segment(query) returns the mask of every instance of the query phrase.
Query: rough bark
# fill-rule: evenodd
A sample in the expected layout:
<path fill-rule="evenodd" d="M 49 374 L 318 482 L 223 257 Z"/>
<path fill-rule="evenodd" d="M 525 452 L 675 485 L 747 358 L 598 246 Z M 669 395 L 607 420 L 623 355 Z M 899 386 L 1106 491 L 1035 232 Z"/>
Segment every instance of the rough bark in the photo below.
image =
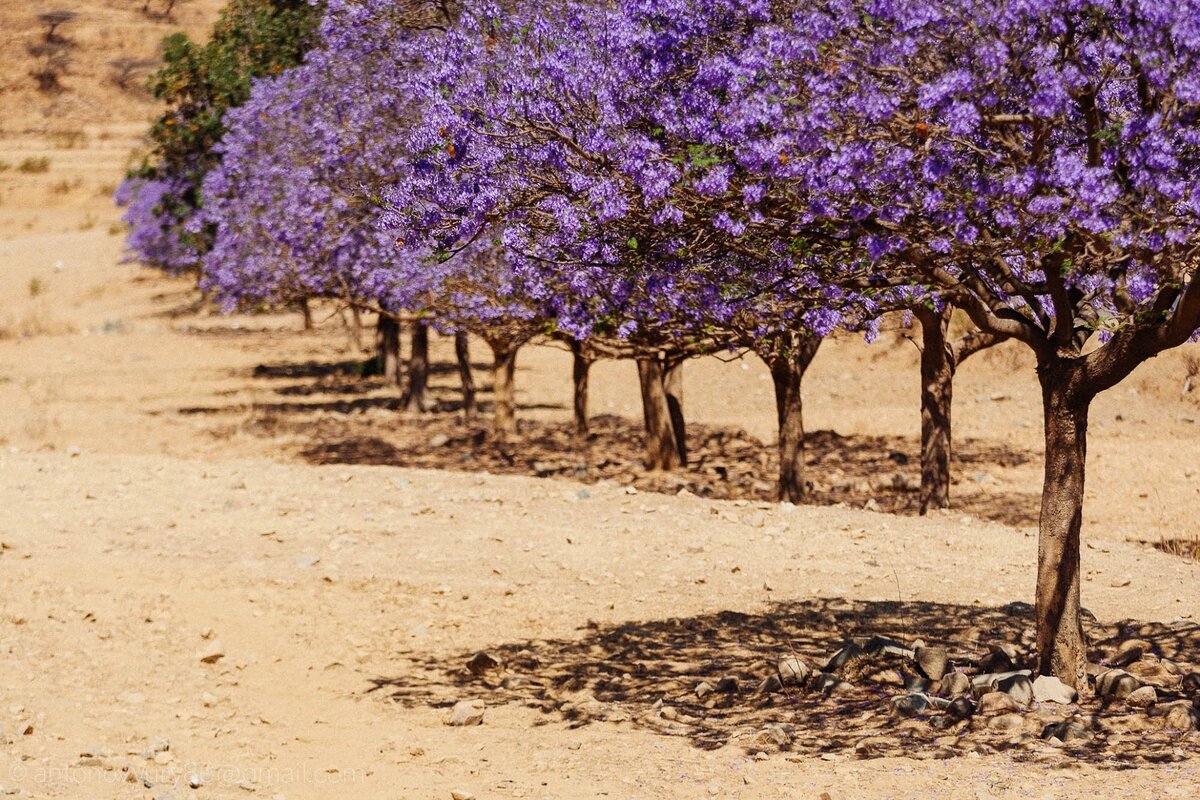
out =
<path fill-rule="evenodd" d="M 461 383 L 464 421 L 471 421 L 476 417 L 478 412 L 477 397 L 470 360 L 468 334 L 464 331 L 456 331 L 455 336 L 455 347 L 456 361 Z"/>
<path fill-rule="evenodd" d="M 679 466 L 687 466 L 686 426 L 683 411 L 683 370 L 684 358 L 680 357 L 666 359 L 664 363 L 663 386 L 667 401 L 667 406 L 670 418 L 674 446 L 677 453 Z"/>
<path fill-rule="evenodd" d="M 1056 676 L 1082 693 L 1086 692 L 1086 647 L 1080 615 L 1080 535 L 1084 489 L 1088 412 L 1091 396 L 1072 387 L 1073 370 L 1061 364 L 1041 364 L 1038 370 L 1043 396 L 1045 444 L 1045 467 L 1039 530 L 1036 605 L 1038 673 Z"/>
<path fill-rule="evenodd" d="M 916 314 L 922 325 L 921 378 L 921 461 L 920 514 L 924 515 L 931 509 L 949 508 L 951 441 L 951 420 L 953 380 L 957 365 L 954 350 L 947 337 L 953 307 L 948 306 L 939 312 L 924 308 L 917 310 Z"/>
<path fill-rule="evenodd" d="M 671 409 L 664 383 L 665 370 L 663 361 L 657 357 L 645 357 L 636 359 L 643 403 L 645 435 L 645 464 L 647 469 L 669 471 L 681 466 L 680 453 L 675 441 L 675 433 L 671 418 Z"/>
<path fill-rule="evenodd" d="M 573 404 L 575 435 L 580 438 L 585 438 L 589 432 L 588 398 L 590 369 L 594 360 L 587 351 L 585 344 L 578 340 L 572 338 L 569 342 L 573 358 Z"/>
<path fill-rule="evenodd" d="M 805 471 L 805 455 L 802 395 L 802 378 L 817 351 L 822 340 L 815 336 L 803 336 L 794 341 L 790 339 L 780 348 L 762 356 L 770 371 L 774 385 L 778 428 L 777 448 L 780 462 L 777 492 L 779 502 L 801 503 L 806 490 Z"/>
<path fill-rule="evenodd" d="M 378 317 L 376 338 L 377 356 L 376 356 L 379 372 L 389 383 L 400 384 L 402 380 L 402 373 L 400 353 L 400 325 L 394 318 L 382 314 Z"/>
<path fill-rule="evenodd" d="M 419 321 L 413 323 L 411 334 L 411 351 L 409 363 L 407 387 L 403 401 L 404 411 L 422 413 L 428 410 L 427 392 L 429 367 L 428 350 L 428 327 Z"/>
<path fill-rule="evenodd" d="M 490 343 L 493 351 L 494 363 L 493 405 L 493 435 L 499 441 L 503 441 L 516 432 L 515 403 L 515 391 L 514 384 L 516 357 L 518 348 L 509 344 Z"/>

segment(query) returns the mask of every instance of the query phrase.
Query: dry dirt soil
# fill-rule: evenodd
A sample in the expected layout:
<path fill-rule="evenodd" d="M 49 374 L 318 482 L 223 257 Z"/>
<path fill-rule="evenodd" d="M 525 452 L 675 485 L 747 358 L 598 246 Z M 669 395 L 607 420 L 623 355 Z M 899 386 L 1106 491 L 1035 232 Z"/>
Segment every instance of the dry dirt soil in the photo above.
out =
<path fill-rule="evenodd" d="M 1197 734 L 1110 734 L 1105 747 L 1064 746 L 971 732 L 939 739 L 887 715 L 878 698 L 827 699 L 789 692 L 760 703 L 750 686 L 790 653 L 821 663 L 845 636 L 878 634 L 943 643 L 968 658 L 993 638 L 1027 645 L 1032 588 L 1040 462 L 1039 397 L 1030 359 L 1006 346 L 964 364 L 956 388 L 955 510 L 922 519 L 911 514 L 917 431 L 917 349 L 899 332 L 869 346 L 849 337 L 826 343 L 805 380 L 815 506 L 792 508 L 766 503 L 774 408 L 766 371 L 753 359 L 706 359 L 687 365 L 685 396 L 697 466 L 681 476 L 647 476 L 637 466 L 637 389 L 632 364 L 600 362 L 592 377 L 596 435 L 583 447 L 569 441 L 569 356 L 547 345 L 522 352 L 517 378 L 521 437 L 499 453 L 458 420 L 448 343 L 434 341 L 436 412 L 419 418 L 398 413 L 396 389 L 357 374 L 365 353 L 351 344 L 334 308 L 320 308 L 316 330 L 301 332 L 298 316 L 221 317 L 203 305 L 190 285 L 122 262 L 121 228 L 107 200 L 153 107 L 124 99 L 98 77 L 110 42 L 137 41 L 147 54 L 171 22 L 138 20 L 141 1 L 78 3 L 79 62 L 91 65 L 68 96 L 47 99 L 18 86 L 24 67 L 5 57 L 0 114 L 0 304 L 0 794 L 37 797 L 236 798 L 662 797 L 917 798 L 1193 797 L 1200 786 Z M 1181 391 L 1200 353 L 1194 346 L 1156 358 L 1094 404 L 1083 565 L 1097 659 L 1135 633 L 1181 662 L 1195 662 L 1198 564 L 1154 546 L 1200 538 L 1200 392 Z M 2 3 L 4 35 L 37 37 L 33 4 Z M 697 703 L 695 685 L 733 674 L 745 685 L 729 701 Z M 483 701 L 483 724 L 456 728 L 443 723 L 455 700 Z M 181 3 L 178 24 L 203 29 L 217 3 Z M 759 730 L 774 723 L 795 726 L 786 747 L 760 746 Z M 474 676 L 464 666 L 478 650 L 502 660 L 504 669 Z M 23 159 L 46 157 L 46 172 L 19 171 Z M 485 363 L 476 372 L 488 401 Z"/>

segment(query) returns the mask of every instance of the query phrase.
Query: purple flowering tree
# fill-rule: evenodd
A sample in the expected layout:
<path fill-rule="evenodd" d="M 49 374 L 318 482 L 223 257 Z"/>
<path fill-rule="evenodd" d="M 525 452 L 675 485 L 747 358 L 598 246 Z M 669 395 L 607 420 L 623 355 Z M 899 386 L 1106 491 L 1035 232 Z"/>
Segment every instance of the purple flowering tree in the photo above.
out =
<path fill-rule="evenodd" d="M 1086 649 L 1079 613 L 1079 565 L 1088 407 L 1094 396 L 1118 383 L 1143 361 L 1194 336 L 1200 324 L 1200 62 L 1200 16 L 1194 3 L 1080 3 L 1058 0 L 1000 3 L 912 2 L 830 5 L 799 12 L 792 22 L 806 34 L 804 45 L 773 63 L 794 79 L 800 108 L 791 127 L 799 156 L 774 174 L 779 183 L 770 196 L 781 213 L 803 219 L 869 253 L 882 280 L 930 287 L 968 313 L 983 334 L 1017 340 L 1033 350 L 1043 394 L 1046 450 L 1036 598 L 1038 670 L 1086 690 Z"/>

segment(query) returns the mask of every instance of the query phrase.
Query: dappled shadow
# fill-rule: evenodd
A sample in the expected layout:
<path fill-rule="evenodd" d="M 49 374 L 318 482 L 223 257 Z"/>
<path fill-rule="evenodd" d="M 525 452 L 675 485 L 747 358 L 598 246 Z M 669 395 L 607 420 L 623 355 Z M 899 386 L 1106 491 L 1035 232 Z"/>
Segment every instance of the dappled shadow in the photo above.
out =
<path fill-rule="evenodd" d="M 726 611 L 694 617 L 587 626 L 576 639 L 495 642 L 482 658 L 468 651 L 449 657 L 418 652 L 404 654 L 407 664 L 401 673 L 374 679 L 367 691 L 405 705 L 445 707 L 458 700 L 482 700 L 488 705 L 518 703 L 546 712 L 544 724 L 580 725 L 625 723 L 690 740 L 697 747 L 711 749 L 733 744 L 748 751 L 861 757 L 898 756 L 934 759 L 1004 751 L 1019 759 L 1053 762 L 1087 762 L 1116 767 L 1183 759 L 1200 753 L 1200 739 L 1164 727 L 1160 717 L 1090 700 L 1080 704 L 1035 703 L 1016 728 L 1000 732 L 984 713 L 959 721 L 934 711 L 898 717 L 889 704 L 918 673 L 906 656 L 850 661 L 838 670 L 841 686 L 827 693 L 815 688 L 764 686 L 781 658 L 798 657 L 819 670 L 841 646 L 853 640 L 871 650 L 870 636 L 908 645 L 919 635 L 927 644 L 946 647 L 953 666 L 971 675 L 996 658 L 988 643 L 1016 645 L 1015 667 L 1028 667 L 1033 635 L 1031 607 L 1020 604 L 991 608 L 924 602 L 874 602 L 822 599 L 776 604 L 763 615 Z M 1200 629 L 1195 624 L 1121 623 L 1101 626 L 1093 621 L 1088 626 L 1092 660 L 1100 662 L 1131 636 L 1146 640 L 1154 656 L 1181 662 L 1200 645 Z M 1069 720 L 1087 731 L 1087 738 L 1050 742 L 1044 728 Z M 1185 699 L 1180 689 L 1159 691 L 1160 703 Z"/>

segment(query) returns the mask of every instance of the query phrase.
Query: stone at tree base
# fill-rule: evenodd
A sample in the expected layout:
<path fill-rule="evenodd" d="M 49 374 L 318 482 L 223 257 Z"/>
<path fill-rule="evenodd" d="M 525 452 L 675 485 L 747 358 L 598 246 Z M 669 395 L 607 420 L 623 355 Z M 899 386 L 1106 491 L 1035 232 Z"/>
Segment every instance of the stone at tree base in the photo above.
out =
<path fill-rule="evenodd" d="M 740 682 L 736 676 L 725 676 L 720 679 L 715 686 L 715 691 L 723 693 L 734 693 L 739 690 Z"/>
<path fill-rule="evenodd" d="M 865 654 L 863 648 L 853 642 L 849 642 L 837 651 L 834 654 L 827 663 L 823 671 L 827 673 L 831 673 L 836 672 L 850 662 L 862 658 Z"/>
<path fill-rule="evenodd" d="M 959 696 L 949 703 L 947 707 L 947 712 L 950 717 L 954 719 L 967 719 L 974 715 L 976 708 L 976 704 L 971 700 L 964 696 Z"/>
<path fill-rule="evenodd" d="M 477 653 L 467 662 L 466 667 L 471 674 L 478 676 L 501 667 L 501 662 L 489 653 L 481 651 Z"/>
<path fill-rule="evenodd" d="M 987 722 L 988 729 L 994 731 L 1004 733 L 1009 733 L 1024 730 L 1024 719 L 1020 713 L 1005 713 L 991 718 Z"/>
<path fill-rule="evenodd" d="M 945 675 L 949 665 L 948 653 L 944 648 L 936 647 L 923 647 L 914 647 L 915 661 L 922 674 L 930 680 L 935 681 L 940 679 Z"/>
<path fill-rule="evenodd" d="M 783 686 L 803 686 L 808 679 L 812 672 L 809 666 L 802 659 L 792 656 L 779 659 L 777 666 L 778 677 Z"/>
<path fill-rule="evenodd" d="M 1019 706 L 1012 696 L 1005 692 L 997 691 L 985 694 L 979 699 L 978 706 L 979 713 L 987 715 L 1017 711 Z"/>
<path fill-rule="evenodd" d="M 484 718 L 484 702 L 476 700 L 464 700 L 456 703 L 445 719 L 445 724 L 452 726 L 467 726 L 482 725 Z"/>
<path fill-rule="evenodd" d="M 1123 699 L 1141 686 L 1141 682 L 1134 676 L 1124 670 L 1114 669 L 1105 672 L 1098 676 L 1096 683 L 1096 693 L 1100 698 L 1111 701 Z"/>
<path fill-rule="evenodd" d="M 818 672 L 813 675 L 810 684 L 810 689 L 828 695 L 841 691 L 849 687 L 850 685 L 833 674 L 822 672 Z"/>
<path fill-rule="evenodd" d="M 903 716 L 915 716 L 927 710 L 930 704 L 927 698 L 921 694 L 914 693 L 893 697 L 889 703 L 893 712 Z"/>
<path fill-rule="evenodd" d="M 998 682 L 997 686 L 998 690 L 1005 692 L 1022 708 L 1028 707 L 1034 699 L 1034 686 L 1027 675 L 1014 675 Z"/>
<path fill-rule="evenodd" d="M 1170 729 L 1188 732 L 1195 731 L 1200 725 L 1200 714 L 1186 702 L 1174 703 L 1165 716 L 1165 726 Z"/>
<path fill-rule="evenodd" d="M 984 693 L 995 690 L 995 687 L 1001 682 L 1014 676 L 1021 675 L 1028 677 L 1032 674 L 1029 670 L 1016 670 L 1012 671 L 993 673 L 980 673 L 971 678 L 973 689 L 978 693 Z"/>
<path fill-rule="evenodd" d="M 1143 655 L 1151 649 L 1150 643 L 1143 640 L 1132 639 L 1122 642 L 1114 653 L 1106 662 L 1112 667 L 1124 667 L 1142 659 Z"/>
<path fill-rule="evenodd" d="M 769 694 L 779 692 L 783 690 L 783 685 L 780 679 L 777 675 L 770 675 L 763 680 L 756 689 L 757 693 L 762 694 Z M 698 686 L 697 691 L 700 691 Z"/>
<path fill-rule="evenodd" d="M 1077 691 L 1068 686 L 1056 677 L 1041 675 L 1032 682 L 1033 699 L 1039 702 L 1050 702 L 1062 704 L 1069 704 L 1075 702 L 1078 697 Z"/>
<path fill-rule="evenodd" d="M 1154 706 L 1157 702 L 1157 692 L 1153 686 L 1146 685 L 1139 688 L 1129 694 L 1125 699 L 1126 705 L 1135 708 L 1148 708 Z"/>
<path fill-rule="evenodd" d="M 1085 725 L 1073 720 L 1069 720 L 1048 725 L 1042 731 L 1040 738 L 1044 740 L 1056 739 L 1064 743 L 1075 741 L 1087 741 L 1092 739 L 1092 735 Z"/>
<path fill-rule="evenodd" d="M 1153 657 L 1148 657 L 1128 665 L 1125 670 L 1144 684 L 1150 684 L 1165 689 L 1179 685 L 1180 677 L 1172 673 L 1158 660 L 1149 660 Z"/>
<path fill-rule="evenodd" d="M 941 680 L 941 684 L 939 694 L 946 697 L 955 697 L 967 694 L 971 689 L 971 679 L 964 673 L 956 671 L 946 674 Z"/>

